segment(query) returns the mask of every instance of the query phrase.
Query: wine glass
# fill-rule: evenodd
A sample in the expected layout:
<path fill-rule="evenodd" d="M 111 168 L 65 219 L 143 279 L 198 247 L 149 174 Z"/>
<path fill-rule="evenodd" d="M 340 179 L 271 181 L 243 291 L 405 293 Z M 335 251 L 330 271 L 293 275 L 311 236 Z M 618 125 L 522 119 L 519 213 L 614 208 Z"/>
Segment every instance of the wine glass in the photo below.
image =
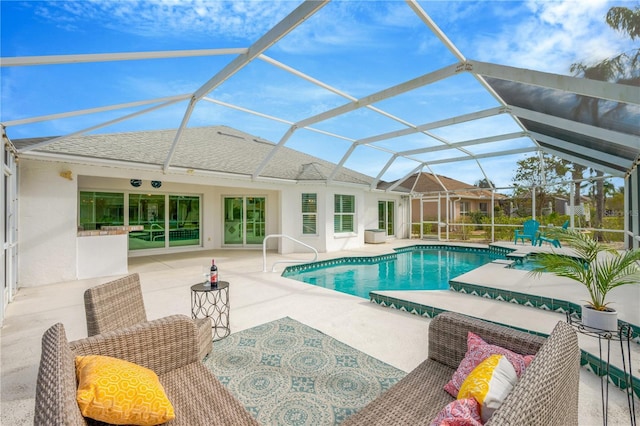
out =
<path fill-rule="evenodd" d="M 204 282 L 205 286 L 211 285 L 210 284 L 210 274 L 211 274 L 210 270 L 210 266 L 202 266 L 202 275 L 204 279 Z"/>

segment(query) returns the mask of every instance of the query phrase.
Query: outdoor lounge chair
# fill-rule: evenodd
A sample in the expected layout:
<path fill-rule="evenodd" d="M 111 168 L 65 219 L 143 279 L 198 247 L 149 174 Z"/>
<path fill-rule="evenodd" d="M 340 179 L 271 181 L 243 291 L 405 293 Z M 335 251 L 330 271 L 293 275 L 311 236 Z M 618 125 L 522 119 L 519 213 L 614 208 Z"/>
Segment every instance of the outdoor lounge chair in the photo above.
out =
<path fill-rule="evenodd" d="M 548 237 L 546 233 L 541 233 L 537 236 L 536 240 L 536 244 L 541 247 L 543 242 L 547 242 L 551 244 L 552 246 L 556 248 L 560 248 L 562 247 L 560 241 L 556 238 L 552 238 Z M 565 230 L 568 228 L 570 222 L 567 219 L 562 226 L 562 229 Z"/>
<path fill-rule="evenodd" d="M 139 274 L 136 273 L 87 289 L 84 294 L 85 310 L 88 335 L 91 336 L 131 326 L 143 322 L 148 322 L 142 295 Z M 209 318 L 195 319 L 198 332 L 198 344 L 200 359 L 204 359 L 212 350 L 212 328 Z"/>
<path fill-rule="evenodd" d="M 531 240 L 532 245 L 535 245 L 539 227 L 540 225 L 537 220 L 532 219 L 524 222 L 522 231 L 517 229 L 516 228 L 515 233 L 514 244 L 517 244 L 518 239 L 522 240 L 523 245 L 526 239 Z"/>
<path fill-rule="evenodd" d="M 174 315 L 70 342 L 68 342 L 63 323 L 56 323 L 43 334 L 42 349 L 36 387 L 34 426 L 66 425 L 105 425 L 107 424 L 83 417 L 77 399 L 77 385 L 75 357 L 86 355 L 102 355 L 122 359 L 152 370 L 156 373 L 175 411 L 175 419 L 167 423 L 173 426 L 184 425 L 258 425 L 256 421 L 240 402 L 201 361 L 196 346 L 197 331 L 192 320 L 184 315 Z"/>

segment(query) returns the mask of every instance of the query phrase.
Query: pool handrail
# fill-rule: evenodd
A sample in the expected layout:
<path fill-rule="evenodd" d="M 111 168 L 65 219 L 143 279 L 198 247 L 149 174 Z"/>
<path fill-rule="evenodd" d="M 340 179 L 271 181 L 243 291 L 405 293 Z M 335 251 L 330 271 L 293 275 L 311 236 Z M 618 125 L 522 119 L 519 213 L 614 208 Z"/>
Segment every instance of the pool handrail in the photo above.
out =
<path fill-rule="evenodd" d="M 265 236 L 263 242 L 263 272 L 267 272 L 266 247 L 266 243 L 269 238 L 285 238 L 289 240 L 311 249 L 315 253 L 314 257 L 311 261 L 299 260 L 295 259 L 287 260 L 283 260 L 277 261 L 273 263 L 271 272 L 276 272 L 275 266 L 280 263 L 308 263 L 315 262 L 318 258 L 318 253 L 317 249 L 288 235 L 284 234 L 272 234 Z"/>

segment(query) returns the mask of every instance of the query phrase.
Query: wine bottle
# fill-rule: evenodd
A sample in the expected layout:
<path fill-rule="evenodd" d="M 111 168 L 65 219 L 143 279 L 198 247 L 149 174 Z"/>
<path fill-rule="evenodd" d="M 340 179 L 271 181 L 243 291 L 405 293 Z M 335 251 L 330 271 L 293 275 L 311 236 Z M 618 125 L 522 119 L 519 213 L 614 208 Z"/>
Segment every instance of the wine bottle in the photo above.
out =
<path fill-rule="evenodd" d="M 213 288 L 217 287 L 218 283 L 218 269 L 216 265 L 215 266 L 215 261 L 216 260 L 212 259 L 212 264 L 210 270 L 210 283 Z"/>

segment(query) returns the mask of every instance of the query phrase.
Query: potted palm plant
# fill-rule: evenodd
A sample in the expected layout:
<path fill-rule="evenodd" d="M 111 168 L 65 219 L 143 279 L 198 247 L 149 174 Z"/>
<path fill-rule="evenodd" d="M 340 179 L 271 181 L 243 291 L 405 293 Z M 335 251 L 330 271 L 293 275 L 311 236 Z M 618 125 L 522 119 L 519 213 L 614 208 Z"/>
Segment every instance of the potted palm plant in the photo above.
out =
<path fill-rule="evenodd" d="M 569 244 L 575 253 L 574 257 L 554 251 L 535 255 L 536 267 L 530 272 L 534 275 L 539 275 L 544 272 L 548 272 L 558 276 L 569 278 L 583 284 L 589 292 L 590 299 L 582 308 L 582 322 L 584 326 L 601 330 L 613 331 L 617 330 L 617 311 L 609 306 L 606 298 L 609 291 L 620 286 L 630 284 L 640 284 L 640 249 L 621 252 L 611 248 L 595 240 L 589 235 L 575 231 L 558 229 L 550 232 L 554 238 L 559 238 Z"/>

